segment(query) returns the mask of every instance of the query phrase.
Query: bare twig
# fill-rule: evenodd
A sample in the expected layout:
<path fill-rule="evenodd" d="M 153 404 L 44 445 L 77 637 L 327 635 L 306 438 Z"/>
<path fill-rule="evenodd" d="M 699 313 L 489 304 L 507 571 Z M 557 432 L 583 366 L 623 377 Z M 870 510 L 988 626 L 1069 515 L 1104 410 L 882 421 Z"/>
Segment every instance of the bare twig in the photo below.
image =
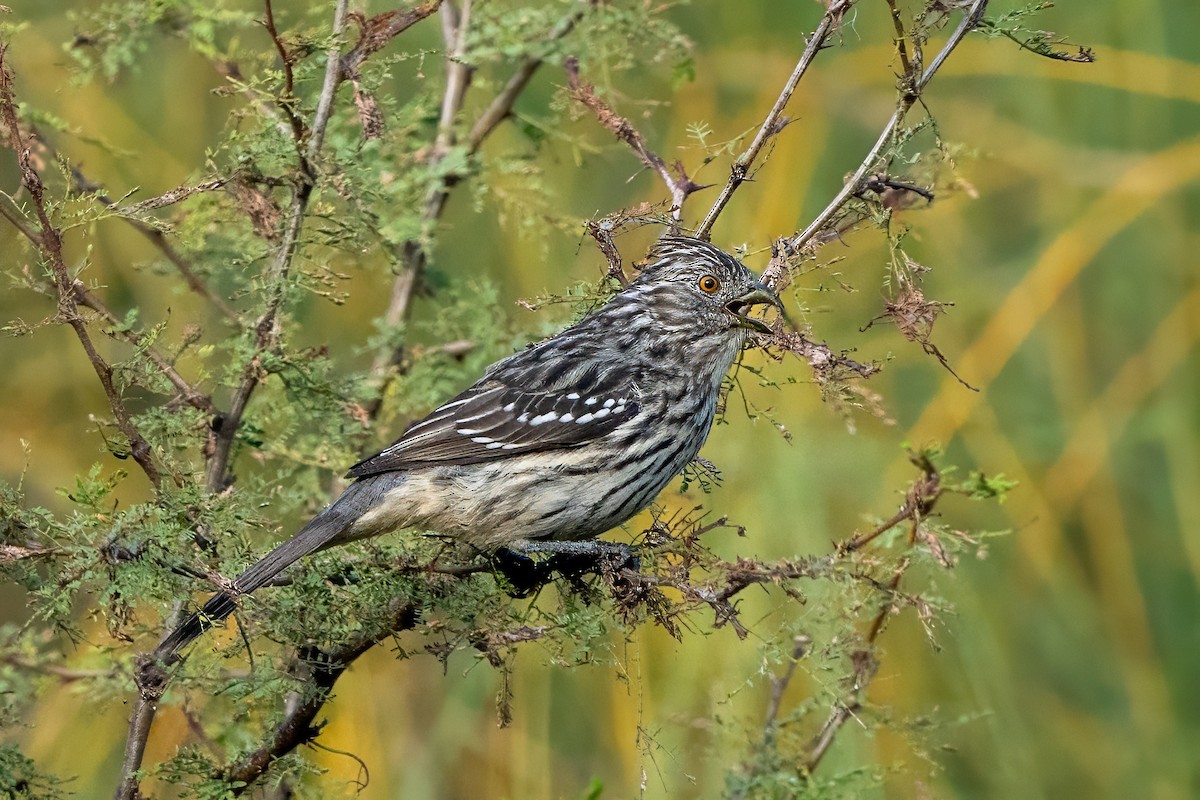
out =
<path fill-rule="evenodd" d="M 787 242 L 787 250 L 793 254 L 802 252 L 806 247 L 821 243 L 826 228 L 850 198 L 862 191 L 864 179 L 878 171 L 878 164 L 893 141 L 901 123 L 910 109 L 920 99 L 921 94 L 952 52 L 969 32 L 980 25 L 989 0 L 975 0 L 964 12 L 962 20 L 932 61 L 919 77 L 914 77 L 910 90 L 900 97 L 897 109 L 858 168 L 838 193 L 818 216 L 800 233 Z M 762 278 L 767 285 L 777 286 L 785 276 L 785 260 L 772 260 Z"/>
<path fill-rule="evenodd" d="M 720 194 L 696 230 L 695 235 L 701 238 L 707 238 L 717 218 L 728 203 L 734 193 L 747 178 L 750 169 L 768 140 L 779 132 L 784 124 L 782 113 L 804 74 L 833 31 L 838 27 L 855 0 L 834 0 L 827 4 L 827 8 L 819 26 L 808 40 L 806 48 L 748 149 L 740 155 L 731 168 L 731 174 Z"/>
<path fill-rule="evenodd" d="M 590 110 L 601 124 L 629 147 L 643 164 L 658 175 L 671 196 L 670 214 L 677 224 L 680 220 L 684 203 L 690 194 L 705 187 L 692 182 L 679 161 L 675 165 L 675 174 L 669 169 L 664 160 L 647 146 L 644 138 L 628 119 L 618 114 L 596 94 L 594 85 L 581 78 L 577 58 L 571 57 L 566 60 L 565 67 L 572 98 Z M 672 233 L 678 233 L 678 224 L 672 226 Z"/>
<path fill-rule="evenodd" d="M 127 439 L 131 454 L 157 492 L 162 478 L 151 447 L 135 426 L 114 381 L 112 368 L 98 351 L 78 310 L 73 278 L 64 258 L 61 233 L 50 218 L 44 195 L 44 185 L 30 158 L 30 144 L 23 133 L 18 119 L 11 74 L 6 63 L 7 46 L 0 43 L 0 114 L 9 131 L 10 143 L 17 155 L 22 185 L 29 194 L 36 214 L 40 231 L 36 240 L 53 273 L 58 296 L 58 317 L 71 327 L 84 350 L 101 384 L 118 428 Z"/>

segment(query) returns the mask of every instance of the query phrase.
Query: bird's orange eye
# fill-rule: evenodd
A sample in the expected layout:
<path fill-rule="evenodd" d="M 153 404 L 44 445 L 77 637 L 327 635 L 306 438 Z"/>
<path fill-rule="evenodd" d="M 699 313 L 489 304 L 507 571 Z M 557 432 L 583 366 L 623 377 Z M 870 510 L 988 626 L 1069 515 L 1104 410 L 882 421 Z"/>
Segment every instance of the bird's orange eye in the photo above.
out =
<path fill-rule="evenodd" d="M 708 294 L 714 294 L 720 289 L 720 281 L 715 277 L 711 275 L 705 275 L 699 279 L 697 286 L 701 289 L 700 290 Z"/>

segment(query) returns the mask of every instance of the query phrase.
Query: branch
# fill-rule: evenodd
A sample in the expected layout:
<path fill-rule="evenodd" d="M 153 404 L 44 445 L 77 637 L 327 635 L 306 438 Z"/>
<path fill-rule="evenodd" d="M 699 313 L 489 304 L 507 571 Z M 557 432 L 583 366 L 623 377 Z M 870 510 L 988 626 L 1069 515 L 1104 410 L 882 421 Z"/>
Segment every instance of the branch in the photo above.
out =
<path fill-rule="evenodd" d="M 398 250 L 391 248 L 394 260 L 401 265 L 391 288 L 389 303 L 383 314 L 383 321 L 386 329 L 394 329 L 409 317 L 411 300 L 428 262 L 427 244 L 420 239 L 409 239 Z M 514 104 L 545 59 L 527 56 L 471 128 L 465 143 L 467 158 L 476 155 L 486 140 L 502 122 L 510 116 Z M 380 385 L 377 394 L 366 406 L 369 418 L 377 416 L 390 379 L 388 372 L 402 361 L 403 346 L 379 352 L 373 361 L 369 375 Z M 427 195 L 421 222 L 422 231 L 432 230 L 443 212 L 450 192 L 460 179 L 458 175 L 446 174 L 431 187 Z M 544 41 L 548 43 L 562 39 L 572 31 L 588 9 L 599 0 L 580 0 L 575 9 L 561 19 L 547 34 Z M 448 66 L 447 87 L 443 101 L 437 141 L 444 141 L 444 131 L 452 129 L 453 118 L 460 112 L 465 93 L 457 93 L 458 109 L 449 100 L 454 89 Z M 431 167 L 436 167 L 447 151 L 434 147 L 431 151 Z M 447 119 L 446 111 L 453 108 L 453 115 Z M 447 40 L 448 51 L 452 48 Z"/>
<path fill-rule="evenodd" d="M 839 26 L 855 0 L 835 0 L 829 3 L 820 24 L 809 39 L 806 47 L 793 71 L 748 149 L 734 162 L 729 179 L 711 208 L 695 231 L 695 235 L 700 238 L 708 238 L 715 221 L 728 203 L 734 193 L 747 178 L 750 169 L 768 140 L 779 132 L 786 123 L 782 113 L 801 79 L 833 31 Z"/>
<path fill-rule="evenodd" d="M 989 0 L 974 0 L 964 13 L 962 20 L 930 64 L 919 77 L 914 79 L 909 91 L 902 94 L 897 109 L 860 165 L 839 192 L 805 230 L 787 242 L 785 249 L 788 254 L 799 254 L 807 248 L 814 248 L 825 241 L 826 228 L 849 199 L 861 192 L 868 177 L 877 171 L 877 166 L 887 148 L 891 145 L 901 122 L 949 56 L 969 32 L 981 24 Z M 761 278 L 769 286 L 778 286 L 785 276 L 785 259 L 773 259 Z"/>
<path fill-rule="evenodd" d="M 671 216 L 678 223 L 681 218 L 682 208 L 688 196 L 696 191 L 707 187 L 696 184 L 689 179 L 681 163 L 677 162 L 674 169 L 678 175 L 673 175 L 662 158 L 647 147 L 644 138 L 628 119 L 619 115 L 603 100 L 596 94 L 594 85 L 580 78 L 578 60 L 572 56 L 566 60 L 565 65 L 571 97 L 593 112 L 600 124 L 628 146 L 645 166 L 658 174 L 671 196 Z M 677 234 L 679 225 L 672 225 L 672 232 Z"/>
<path fill-rule="evenodd" d="M 115 333 L 144 353 L 163 375 L 176 389 L 186 404 L 210 413 L 215 410 L 210 398 L 202 394 L 189 384 L 163 355 L 147 341 L 145 336 L 123 326 L 123 322 L 94 294 L 78 279 L 71 284 L 76 299 L 79 304 L 96 312 L 114 327 Z"/>
<path fill-rule="evenodd" d="M 511 115 L 514 104 L 534 74 L 544 62 L 542 58 L 527 56 L 494 99 L 476 121 L 467 138 L 469 153 L 474 154 L 497 126 Z M 570 33 L 581 19 L 588 8 L 597 4 L 600 0 L 580 0 L 576 9 L 561 19 L 545 38 L 544 42 L 552 42 L 560 40 Z"/>
<path fill-rule="evenodd" d="M 99 353 L 78 310 L 74 289 L 74 280 L 65 262 L 61 234 L 50 218 L 44 195 L 44 185 L 30 158 L 30 144 L 23 133 L 18 120 L 11 75 L 6 62 L 7 46 L 0 43 L 0 114 L 9 131 L 10 144 L 17 154 L 22 186 L 29 192 L 37 217 L 40 233 L 36 238 L 37 245 L 51 267 L 58 295 L 58 317 L 71 327 L 84 350 L 101 384 L 118 427 L 129 443 L 130 453 L 157 492 L 162 479 L 151 448 L 134 424 L 121 396 L 114 383 L 112 368 Z"/>
<path fill-rule="evenodd" d="M 855 654 L 853 660 L 854 668 L 850 688 L 845 697 L 834 705 L 825 723 L 809 744 L 802 768 L 802 776 L 809 776 L 815 771 L 832 744 L 840 728 L 860 710 L 862 697 L 874 676 L 878 663 L 875 653 L 875 645 L 884 627 L 884 623 L 895 607 L 894 596 L 910 563 L 907 558 L 899 563 L 890 580 L 884 587 L 886 599 L 868 628 L 863 649 Z M 865 536 L 856 536 L 838 545 L 837 552 L 849 552 L 856 550 L 905 521 L 909 521 L 908 548 L 913 547 L 919 536 L 922 521 L 933 509 L 942 492 L 941 478 L 935 466 L 923 455 L 919 455 L 913 460 L 924 472 L 908 491 L 905 504 L 895 516 Z"/>
<path fill-rule="evenodd" d="M 298 150 L 300 176 L 294 188 L 284 235 L 267 278 L 269 298 L 265 308 L 255 324 L 255 352 L 245 365 L 228 412 L 215 420 L 212 455 L 209 459 L 206 472 L 206 491 L 213 493 L 221 490 L 227 482 L 227 472 L 233 443 L 250 399 L 262 379 L 261 355 L 275 345 L 279 335 L 278 314 L 284 300 L 286 284 L 297 248 L 305 214 L 316 180 L 310 163 L 319 153 L 331 112 L 332 103 L 341 79 L 340 52 L 336 45 L 345 24 L 348 0 L 337 0 L 331 34 L 334 44 L 328 52 L 326 73 L 306 148 Z"/>
<path fill-rule="evenodd" d="M 305 156 L 301 148 L 306 133 L 304 121 L 299 116 L 295 94 L 294 65 L 296 57 L 288 51 L 281 39 L 275 24 L 272 0 L 264 0 L 265 12 L 264 26 L 268 32 L 281 61 L 284 74 L 284 89 L 281 96 L 276 97 L 276 103 L 285 115 L 290 126 L 293 140 L 302 161 Z"/>
<path fill-rule="evenodd" d="M 225 780 L 230 784 L 229 791 L 236 796 L 243 794 L 263 775 L 274 761 L 299 747 L 312 741 L 320 732 L 323 723 L 313 723 L 328 698 L 335 683 L 353 662 L 381 641 L 400 631 L 412 628 L 418 620 L 418 608 L 410 600 L 394 600 L 386 619 L 376 626 L 329 651 L 323 651 L 313 645 L 302 649 L 293 664 L 293 670 L 306 672 L 303 683 L 285 716 L 262 746 L 243 757 L 226 771 Z"/>

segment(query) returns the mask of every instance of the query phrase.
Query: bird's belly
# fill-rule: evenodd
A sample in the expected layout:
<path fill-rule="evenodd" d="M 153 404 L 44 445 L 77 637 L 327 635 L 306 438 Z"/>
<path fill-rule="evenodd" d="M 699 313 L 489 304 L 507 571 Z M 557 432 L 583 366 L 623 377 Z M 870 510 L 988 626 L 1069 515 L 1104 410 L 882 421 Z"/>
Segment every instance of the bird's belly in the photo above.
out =
<path fill-rule="evenodd" d="M 699 448 L 672 441 L 660 448 L 628 453 L 621 458 L 599 460 L 567 449 L 548 466 L 542 456 L 517 457 L 494 463 L 429 469 L 409 474 L 403 482 L 385 494 L 368 515 L 357 535 L 371 535 L 383 528 L 420 527 L 452 536 L 486 551 L 518 540 L 576 540 L 594 537 L 621 524 L 648 505 L 694 456 Z"/>

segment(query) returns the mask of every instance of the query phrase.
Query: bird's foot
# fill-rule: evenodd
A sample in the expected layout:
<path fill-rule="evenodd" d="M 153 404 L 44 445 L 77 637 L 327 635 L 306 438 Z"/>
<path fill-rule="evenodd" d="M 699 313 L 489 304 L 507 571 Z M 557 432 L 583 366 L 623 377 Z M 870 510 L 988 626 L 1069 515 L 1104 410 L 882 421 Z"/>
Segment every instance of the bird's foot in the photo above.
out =
<path fill-rule="evenodd" d="M 545 561 L 539 563 L 519 549 L 503 547 L 496 550 L 491 557 L 492 564 L 496 571 L 503 576 L 507 584 L 505 588 L 508 594 L 515 598 L 525 598 L 550 580 L 552 570 Z"/>
<path fill-rule="evenodd" d="M 571 541 L 541 541 L 523 540 L 496 551 L 493 557 L 497 567 L 511 586 L 510 594 L 516 597 L 524 597 L 549 581 L 555 572 L 575 583 L 586 573 L 615 574 L 626 568 L 636 571 L 640 568 L 640 559 L 633 545 L 595 540 Z M 536 557 L 544 554 L 549 557 L 538 561 Z"/>

